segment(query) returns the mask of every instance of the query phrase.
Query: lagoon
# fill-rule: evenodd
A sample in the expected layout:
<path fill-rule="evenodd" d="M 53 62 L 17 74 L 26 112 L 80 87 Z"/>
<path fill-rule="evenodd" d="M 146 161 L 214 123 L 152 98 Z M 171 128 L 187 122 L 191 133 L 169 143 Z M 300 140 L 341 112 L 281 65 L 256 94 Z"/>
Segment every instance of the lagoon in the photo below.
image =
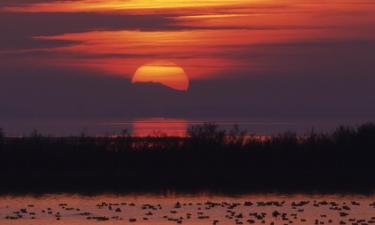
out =
<path fill-rule="evenodd" d="M 110 224 L 153 224 L 158 225 L 173 224 L 289 224 L 367 224 L 375 222 L 375 210 L 374 206 L 375 196 L 349 195 L 290 195 L 268 194 L 240 195 L 235 196 L 202 194 L 188 195 L 166 194 L 162 195 L 148 194 L 112 195 L 111 194 L 92 196 L 66 195 L 23 196 L 4 196 L 0 198 L 0 224 L 5 225 L 22 225 L 57 224 L 63 225 Z"/>

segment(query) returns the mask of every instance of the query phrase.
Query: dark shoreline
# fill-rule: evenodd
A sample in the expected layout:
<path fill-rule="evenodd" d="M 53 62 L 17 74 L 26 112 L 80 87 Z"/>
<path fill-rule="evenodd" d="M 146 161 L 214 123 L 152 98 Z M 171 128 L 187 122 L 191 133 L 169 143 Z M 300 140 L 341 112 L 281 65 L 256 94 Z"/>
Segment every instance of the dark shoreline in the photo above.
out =
<path fill-rule="evenodd" d="M 0 195 L 40 195 L 48 193 L 64 193 L 88 195 L 107 193 L 119 194 L 136 193 L 213 193 L 229 195 L 260 193 L 294 194 L 298 193 L 313 194 L 372 194 L 375 189 L 375 125 L 370 123 L 355 127 L 341 127 L 331 134 L 320 134 L 312 133 L 308 136 L 300 137 L 293 133 L 287 132 L 266 140 L 248 139 L 246 134 L 237 129 L 227 132 L 220 130 L 214 123 L 193 127 L 187 138 L 161 137 L 135 138 L 125 134 L 117 137 L 44 137 L 35 132 L 31 136 L 19 138 L 0 137 Z"/>

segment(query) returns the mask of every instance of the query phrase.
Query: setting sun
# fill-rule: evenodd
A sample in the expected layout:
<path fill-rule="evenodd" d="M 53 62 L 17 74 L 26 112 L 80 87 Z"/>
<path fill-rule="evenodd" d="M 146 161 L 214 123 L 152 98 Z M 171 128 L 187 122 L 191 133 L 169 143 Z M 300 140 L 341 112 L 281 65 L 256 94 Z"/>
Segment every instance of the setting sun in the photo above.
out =
<path fill-rule="evenodd" d="M 181 91 L 187 91 L 189 87 L 189 81 L 188 77 L 185 72 L 184 69 L 173 63 L 168 61 L 156 61 L 158 62 L 148 63 L 138 68 L 133 77 L 132 83 L 159 83 L 170 88 Z"/>
<path fill-rule="evenodd" d="M 375 0 L 0 0 L 0 225 L 85 225 L 97 223 L 101 225 L 129 224 L 134 225 L 172 225 L 293 224 L 297 225 L 334 224 L 375 224 L 375 87 Z"/>

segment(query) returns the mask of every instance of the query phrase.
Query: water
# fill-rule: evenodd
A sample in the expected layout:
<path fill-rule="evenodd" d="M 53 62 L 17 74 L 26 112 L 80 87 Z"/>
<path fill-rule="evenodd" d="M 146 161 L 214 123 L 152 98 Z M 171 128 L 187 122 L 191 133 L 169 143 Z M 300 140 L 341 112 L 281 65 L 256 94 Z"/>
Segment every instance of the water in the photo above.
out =
<path fill-rule="evenodd" d="M 345 196 L 333 195 L 325 196 L 295 195 L 291 196 L 275 195 L 250 195 L 233 197 L 212 195 L 182 195 L 178 196 L 172 195 L 165 196 L 151 195 L 132 195 L 122 196 L 106 195 L 87 197 L 75 195 L 49 195 L 41 197 L 0 197 L 0 224 L 4 225 L 11 224 L 29 225 L 50 224 L 70 225 L 101 224 L 153 224 L 157 225 L 166 224 L 214 224 L 215 220 L 219 224 L 277 224 L 341 224 L 351 224 L 356 222 L 360 224 L 371 223 L 375 220 L 375 209 L 373 205 L 375 196 Z"/>
<path fill-rule="evenodd" d="M 241 129 L 247 130 L 250 134 L 267 135 L 271 135 L 287 131 L 293 131 L 302 134 L 310 132 L 313 128 L 317 132 L 332 132 L 338 125 L 357 125 L 367 122 L 375 121 L 374 118 L 349 119 L 347 118 L 303 119 L 281 119 L 259 118 L 238 118 L 234 119 L 208 118 L 193 119 L 183 118 L 138 118 L 134 119 L 88 119 L 84 120 L 66 119 L 43 119 L 21 120 L 0 120 L 0 127 L 4 129 L 7 135 L 16 136 L 29 135 L 34 128 L 46 135 L 60 136 L 77 135 L 84 133 L 88 135 L 107 135 L 120 134 L 123 130 L 127 130 L 131 134 L 136 136 L 159 135 L 164 135 L 182 136 L 186 135 L 186 131 L 189 127 L 206 122 L 213 122 L 218 124 L 223 129 L 231 129 L 234 124 L 239 125 Z"/>

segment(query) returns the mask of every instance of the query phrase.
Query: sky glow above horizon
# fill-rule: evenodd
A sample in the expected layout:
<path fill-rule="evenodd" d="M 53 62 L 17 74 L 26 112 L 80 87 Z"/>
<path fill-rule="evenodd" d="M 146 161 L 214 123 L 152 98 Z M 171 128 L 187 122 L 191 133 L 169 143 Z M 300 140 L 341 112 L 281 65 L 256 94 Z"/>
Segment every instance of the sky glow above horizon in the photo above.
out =
<path fill-rule="evenodd" d="M 16 117 L 24 118 L 45 116 L 62 118 L 86 116 L 111 118 L 147 116 L 166 117 L 214 116 L 227 117 L 260 116 L 337 117 L 361 117 L 374 115 L 373 100 L 375 44 L 375 2 L 371 0 L 203 0 L 196 1 L 170 0 L 73 0 L 69 1 L 47 0 L 2 0 L 0 4 L 0 66 L 3 72 L 0 77 L 4 95 L 13 97 L 0 99 L 5 110 L 0 114 L 0 118 Z M 171 93 L 156 87 L 139 90 L 131 85 L 134 74 L 143 66 L 156 61 L 166 61 L 177 65 L 175 71 L 184 71 L 190 82 L 188 89 L 185 81 L 176 85 L 176 81 L 162 81 L 161 85 L 174 83 L 178 90 L 188 90 L 185 94 Z M 138 80 L 155 82 L 150 76 L 165 77 L 159 74 L 146 74 Z M 56 101 L 61 105 L 46 107 Z"/>

